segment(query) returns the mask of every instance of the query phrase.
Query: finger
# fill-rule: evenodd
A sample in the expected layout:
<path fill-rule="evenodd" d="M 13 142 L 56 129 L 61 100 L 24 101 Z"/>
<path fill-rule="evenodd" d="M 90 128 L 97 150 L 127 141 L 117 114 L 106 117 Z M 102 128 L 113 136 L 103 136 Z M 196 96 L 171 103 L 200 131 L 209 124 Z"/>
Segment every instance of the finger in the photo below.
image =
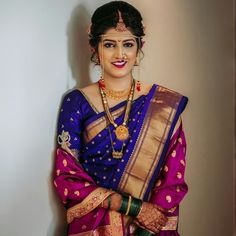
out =
<path fill-rule="evenodd" d="M 167 212 L 167 210 L 157 205 L 156 204 L 156 208 L 162 212 Z"/>

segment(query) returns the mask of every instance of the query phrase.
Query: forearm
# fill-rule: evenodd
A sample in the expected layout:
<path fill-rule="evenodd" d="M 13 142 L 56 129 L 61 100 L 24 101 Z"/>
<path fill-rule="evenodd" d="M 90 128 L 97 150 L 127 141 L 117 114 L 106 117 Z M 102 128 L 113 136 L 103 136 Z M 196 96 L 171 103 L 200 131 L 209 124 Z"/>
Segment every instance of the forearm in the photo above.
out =
<path fill-rule="evenodd" d="M 118 194 L 119 193 L 116 193 L 112 194 L 107 198 L 100 204 L 100 207 L 102 207 L 106 209 L 109 208 L 111 210 L 116 211 L 118 212 L 121 206 L 122 200 L 122 195 Z"/>

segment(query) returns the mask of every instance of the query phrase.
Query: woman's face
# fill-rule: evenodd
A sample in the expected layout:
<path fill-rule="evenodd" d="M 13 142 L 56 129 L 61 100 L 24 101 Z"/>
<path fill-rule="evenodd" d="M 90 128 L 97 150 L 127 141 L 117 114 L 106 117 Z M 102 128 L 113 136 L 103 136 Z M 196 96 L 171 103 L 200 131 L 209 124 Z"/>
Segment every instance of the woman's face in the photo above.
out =
<path fill-rule="evenodd" d="M 104 74 L 104 78 L 130 78 L 132 75 L 132 69 L 136 61 L 137 53 L 137 48 L 138 48 L 135 36 L 132 35 L 130 31 L 127 30 L 123 32 L 117 32 L 114 28 L 107 30 L 105 34 L 101 38 L 98 49 L 99 58 L 102 69 Z"/>

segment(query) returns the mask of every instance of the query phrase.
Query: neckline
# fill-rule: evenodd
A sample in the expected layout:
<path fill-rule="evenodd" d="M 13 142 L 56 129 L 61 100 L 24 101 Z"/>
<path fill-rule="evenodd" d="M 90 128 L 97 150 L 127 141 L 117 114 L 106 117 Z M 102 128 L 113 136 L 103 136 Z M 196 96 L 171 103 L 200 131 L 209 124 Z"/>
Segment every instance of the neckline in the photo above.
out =
<path fill-rule="evenodd" d="M 97 115 L 102 114 L 104 113 L 104 109 L 103 111 L 99 111 L 96 107 L 91 101 L 89 98 L 82 90 L 78 89 L 76 89 L 80 92 L 84 99 L 87 103 L 93 112 L 95 112 Z M 157 86 L 157 84 L 153 84 L 147 93 L 148 94 L 143 94 L 138 97 L 131 102 L 133 103 L 144 97 L 145 97 L 149 96 L 152 92 Z M 112 107 L 108 108 L 112 111 L 113 111 L 123 106 L 123 104 L 127 102 L 125 99 L 124 101 L 122 101 Z"/>

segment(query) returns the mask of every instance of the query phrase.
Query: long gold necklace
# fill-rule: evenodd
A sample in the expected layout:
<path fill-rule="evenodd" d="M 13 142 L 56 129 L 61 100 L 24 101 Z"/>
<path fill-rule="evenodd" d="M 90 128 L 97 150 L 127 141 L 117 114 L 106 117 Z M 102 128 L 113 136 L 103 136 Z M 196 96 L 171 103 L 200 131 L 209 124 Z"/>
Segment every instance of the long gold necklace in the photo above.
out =
<path fill-rule="evenodd" d="M 113 142 L 110 128 L 109 124 L 110 124 L 108 120 L 107 124 L 107 128 L 109 133 L 110 143 L 111 141 L 112 153 L 112 157 L 116 159 L 121 159 L 123 157 L 123 153 L 124 145 L 125 145 L 124 141 L 123 141 L 121 150 L 117 151 L 119 150 L 115 150 Z"/>
<path fill-rule="evenodd" d="M 107 117 L 109 121 L 115 128 L 115 134 L 117 139 L 121 141 L 124 141 L 128 139 L 129 135 L 129 131 L 127 125 L 128 120 L 131 108 L 132 100 L 133 100 L 135 84 L 135 79 L 134 81 L 133 79 L 132 84 L 127 101 L 125 112 L 124 119 L 123 123 L 121 125 L 117 125 L 111 113 L 109 108 L 107 99 L 106 95 L 104 91 L 104 87 L 100 86 L 99 86 L 102 99 L 103 106 L 106 113 Z"/>

